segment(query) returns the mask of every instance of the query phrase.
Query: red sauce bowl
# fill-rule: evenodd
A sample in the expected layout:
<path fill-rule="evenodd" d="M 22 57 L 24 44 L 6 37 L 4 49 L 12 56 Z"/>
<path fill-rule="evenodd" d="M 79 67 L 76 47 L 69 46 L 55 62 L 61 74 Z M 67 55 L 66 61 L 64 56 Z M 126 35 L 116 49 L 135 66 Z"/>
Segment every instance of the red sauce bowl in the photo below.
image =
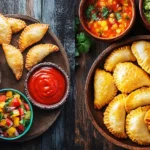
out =
<path fill-rule="evenodd" d="M 25 82 L 25 92 L 29 100 L 36 106 L 42 109 L 54 109 L 60 107 L 66 100 L 69 94 L 69 88 L 70 88 L 69 84 L 69 80 L 68 76 L 64 70 L 56 64 L 48 62 L 44 62 L 46 63 L 41 63 L 35 66 L 28 72 Z"/>
<path fill-rule="evenodd" d="M 87 33 L 93 37 L 99 40 L 103 41 L 110 42 L 118 40 L 122 38 L 128 33 L 129 33 L 129 32 L 133 26 L 134 25 L 136 13 L 135 8 L 135 4 L 134 0 L 130 0 L 132 7 L 132 17 L 129 25 L 125 31 L 118 35 L 110 38 L 106 38 L 98 36 L 91 32 L 88 28 L 85 22 L 85 11 L 87 4 L 88 0 L 81 0 L 79 8 L 79 18 L 82 26 Z"/>

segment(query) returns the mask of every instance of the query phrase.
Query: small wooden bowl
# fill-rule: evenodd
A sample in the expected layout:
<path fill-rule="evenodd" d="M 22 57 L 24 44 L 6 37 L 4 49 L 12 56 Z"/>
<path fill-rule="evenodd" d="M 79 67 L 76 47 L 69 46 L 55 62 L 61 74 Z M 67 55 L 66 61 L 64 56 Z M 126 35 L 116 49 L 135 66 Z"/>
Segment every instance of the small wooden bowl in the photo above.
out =
<path fill-rule="evenodd" d="M 85 31 L 93 37 L 99 40 L 109 42 L 115 41 L 120 39 L 124 37 L 131 29 L 133 27 L 136 15 L 135 6 L 134 0 L 130 0 L 132 5 L 133 15 L 132 19 L 129 26 L 128 27 L 123 33 L 115 37 L 111 38 L 106 38 L 100 37 L 95 35 L 91 32 L 90 31 L 85 24 L 84 19 L 84 14 L 86 2 L 88 0 L 81 0 L 79 8 L 79 18 L 82 25 Z"/>
<path fill-rule="evenodd" d="M 143 0 L 139 0 L 139 9 L 140 15 L 142 19 L 142 21 L 145 27 L 150 31 L 150 22 L 148 22 L 144 14 L 143 7 Z"/>
<path fill-rule="evenodd" d="M 133 142 L 128 138 L 126 139 L 121 139 L 117 138 L 109 132 L 105 125 L 104 124 L 103 119 L 103 115 L 105 108 L 103 108 L 100 110 L 98 110 L 94 109 L 94 87 L 93 89 L 94 81 L 94 77 L 95 71 L 97 68 L 104 69 L 103 67 L 106 59 L 112 51 L 118 48 L 126 45 L 130 45 L 135 41 L 141 40 L 145 40 L 150 41 L 150 36 L 148 35 L 139 35 L 141 36 L 136 36 L 115 44 L 111 45 L 100 54 L 93 64 L 89 72 L 86 80 L 85 89 L 85 103 L 88 114 L 93 124 L 98 131 L 100 133 L 108 140 L 113 143 L 117 145 L 128 149 L 137 150 L 150 150 L 150 146 L 141 146 Z"/>
<path fill-rule="evenodd" d="M 65 71 L 59 66 L 56 64 L 48 62 L 46 62 L 38 64 L 31 69 L 28 73 L 25 81 L 25 92 L 27 96 L 27 97 L 32 103 L 34 105 L 42 109 L 49 110 L 55 109 L 63 105 L 66 101 L 69 94 L 70 87 L 69 78 Z M 60 72 L 61 72 L 64 77 L 66 81 L 66 91 L 62 99 L 58 102 L 54 104 L 49 105 L 38 103 L 35 99 L 34 100 L 30 94 L 29 90 L 28 89 L 28 81 L 30 77 L 34 72 L 35 71 L 40 68 L 42 67 L 52 67 L 56 69 Z"/>

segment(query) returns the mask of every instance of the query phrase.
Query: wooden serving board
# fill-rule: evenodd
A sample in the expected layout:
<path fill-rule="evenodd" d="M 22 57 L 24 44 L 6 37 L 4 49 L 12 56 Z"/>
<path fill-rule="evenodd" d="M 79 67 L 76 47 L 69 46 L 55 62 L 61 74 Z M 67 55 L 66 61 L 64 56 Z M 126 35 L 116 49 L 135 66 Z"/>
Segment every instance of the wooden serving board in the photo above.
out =
<path fill-rule="evenodd" d="M 52 125 L 59 115 L 61 111 L 61 108 L 60 108 L 53 110 L 48 111 L 46 110 L 42 110 L 38 108 L 33 106 L 33 110 L 34 114 L 33 124 L 31 128 L 27 134 L 16 142 L 21 142 L 29 140 L 34 138 L 40 135 L 44 132 Z M 5 56 L 3 52 L 1 45 L 0 47 L 0 89 L 5 88 L 13 88 L 18 90 L 24 93 L 25 95 L 24 88 L 24 83 L 27 73 L 28 73 L 26 69 L 24 67 L 23 75 L 21 79 L 21 80 L 18 81 L 16 80 L 14 75 L 8 65 L 6 61 Z M 58 46 L 60 50 L 59 52 L 53 53 L 47 56 L 42 62 L 50 62 L 55 63 L 60 66 L 66 71 L 69 76 L 70 73 L 69 64 L 65 50 L 60 42 L 53 32 L 52 32 L 50 28 L 49 30 L 46 34 L 41 41 L 33 45 L 33 46 L 41 43 L 45 44 L 46 43 L 50 43 L 54 44 Z M 38 23 L 41 22 L 37 20 L 28 16 L 27 16 L 15 14 L 13 15 L 4 15 L 7 17 L 11 17 L 20 19 L 25 21 L 27 25 L 29 25 L 34 23 Z M 13 35 L 11 42 L 12 45 L 18 48 L 18 40 L 21 32 L 14 34 Z M 28 51 L 32 46 L 28 48 L 23 52 L 24 59 L 25 61 L 26 54 Z"/>

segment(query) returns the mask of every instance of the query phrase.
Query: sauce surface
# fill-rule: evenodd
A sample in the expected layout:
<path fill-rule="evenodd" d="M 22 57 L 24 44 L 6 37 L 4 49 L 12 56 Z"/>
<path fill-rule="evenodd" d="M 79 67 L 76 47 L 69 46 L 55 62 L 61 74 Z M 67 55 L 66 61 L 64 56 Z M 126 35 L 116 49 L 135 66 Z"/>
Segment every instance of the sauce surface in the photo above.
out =
<path fill-rule="evenodd" d="M 63 74 L 57 69 L 53 67 L 42 67 L 33 72 L 33 73 L 30 77 L 27 84 L 28 84 L 28 90 L 32 98 L 39 103 L 49 105 L 55 104 L 61 100 L 64 96 L 66 91 L 66 80 Z"/>
<path fill-rule="evenodd" d="M 126 30 L 129 26 L 132 19 L 133 12 L 132 11 L 132 5 L 130 0 L 88 0 L 85 9 L 84 17 L 85 23 L 90 32 L 95 35 L 100 37 L 107 38 L 112 38 L 118 36 Z"/>

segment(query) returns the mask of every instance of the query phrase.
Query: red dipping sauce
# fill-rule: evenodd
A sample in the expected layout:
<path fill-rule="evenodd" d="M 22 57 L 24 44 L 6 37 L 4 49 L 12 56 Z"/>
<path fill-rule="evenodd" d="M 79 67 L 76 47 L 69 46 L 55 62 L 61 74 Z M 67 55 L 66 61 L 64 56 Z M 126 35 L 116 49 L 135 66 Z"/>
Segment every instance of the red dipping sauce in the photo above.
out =
<path fill-rule="evenodd" d="M 62 74 L 63 73 L 54 67 L 42 67 L 40 68 L 39 68 L 32 73 L 28 80 L 27 87 L 28 85 L 28 90 L 30 95 L 36 102 L 47 105 L 50 105 L 58 103 L 64 97 L 66 90 L 66 81 L 65 76 Z"/>

